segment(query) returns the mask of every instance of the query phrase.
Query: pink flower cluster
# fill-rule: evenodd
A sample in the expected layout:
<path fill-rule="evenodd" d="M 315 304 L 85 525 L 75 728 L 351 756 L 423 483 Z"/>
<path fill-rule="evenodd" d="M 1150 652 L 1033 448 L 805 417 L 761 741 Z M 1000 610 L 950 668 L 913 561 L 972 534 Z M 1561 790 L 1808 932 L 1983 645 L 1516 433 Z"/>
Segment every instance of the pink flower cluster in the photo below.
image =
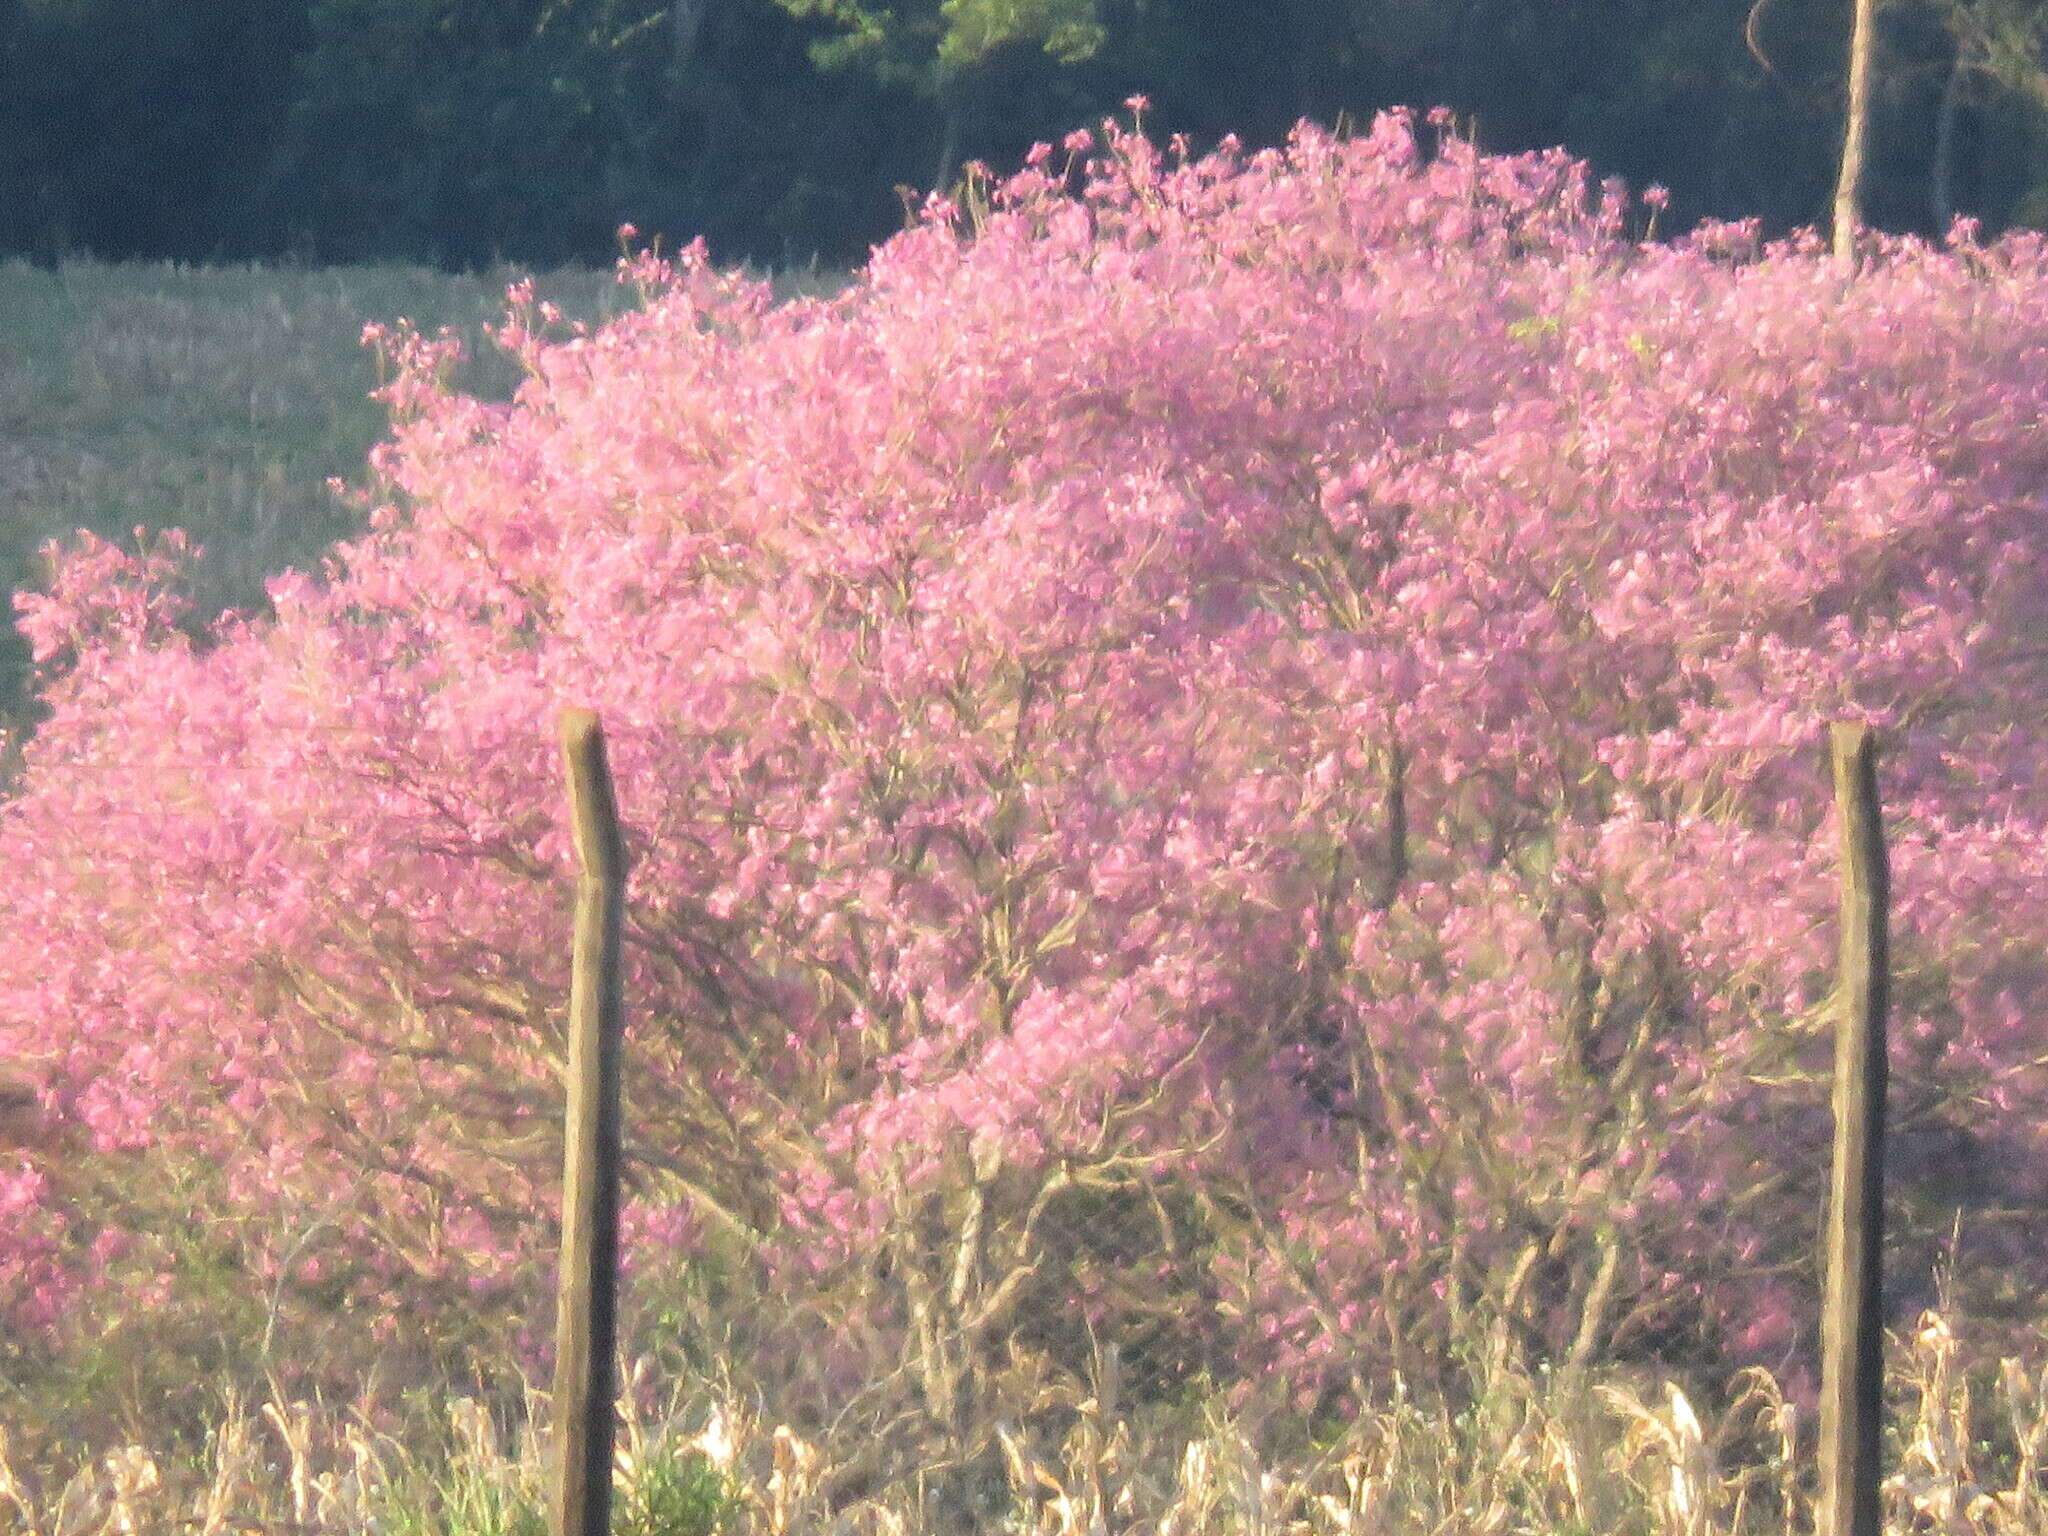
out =
<path fill-rule="evenodd" d="M 1771 247 L 1728 225 L 1667 245 L 1631 241 L 1625 199 L 1560 154 L 1489 158 L 1392 113 L 1349 141 L 1304 126 L 1285 149 L 1187 161 L 1106 124 L 1084 166 L 1038 154 L 972 217 L 937 198 L 841 298 L 784 305 L 693 251 L 628 265 L 648 302 L 596 333 L 562 335 L 518 305 L 502 336 L 530 376 L 508 407 L 449 393 L 442 345 L 406 336 L 368 534 L 199 642 L 169 624 L 164 569 L 87 542 L 24 612 L 53 707 L 0 824 L 0 1055 L 38 1073 L 52 1136 L 1 1173 L 0 1275 L 40 1277 L 0 1301 L 19 1325 L 49 1317 L 48 1234 L 74 1219 L 35 1159 L 143 1156 L 228 1214 L 260 1273 L 281 1273 L 308 1220 L 369 1310 L 545 1296 L 573 864 L 552 730 L 564 704 L 602 712 L 630 837 L 630 1139 L 645 1151 L 634 1230 L 681 1244 L 737 1220 L 801 1277 L 871 1245 L 896 1196 L 999 1167 L 1019 1213 L 1055 1168 L 1122 1169 L 1156 1189 L 1229 1190 L 1259 1241 L 1211 1240 L 1211 1321 L 1227 1357 L 1309 1387 L 1425 1347 L 1459 1306 L 1497 1306 L 1540 1348 L 1787 1350 L 1809 1327 L 1812 1236 L 1824 1171 L 1835 867 L 1823 724 L 1848 717 L 1879 725 L 1897 897 L 1895 1074 L 1902 1266 L 1962 1210 L 2048 1198 L 2043 712 L 2048 674 L 2048 247 L 1888 243 L 1848 282 L 1810 237 Z M 2043 1222 L 1990 1229 L 1979 1251 L 2032 1286 L 2048 1279 Z M 134 1187 L 93 1207 L 165 1229 L 182 1219 Z"/>

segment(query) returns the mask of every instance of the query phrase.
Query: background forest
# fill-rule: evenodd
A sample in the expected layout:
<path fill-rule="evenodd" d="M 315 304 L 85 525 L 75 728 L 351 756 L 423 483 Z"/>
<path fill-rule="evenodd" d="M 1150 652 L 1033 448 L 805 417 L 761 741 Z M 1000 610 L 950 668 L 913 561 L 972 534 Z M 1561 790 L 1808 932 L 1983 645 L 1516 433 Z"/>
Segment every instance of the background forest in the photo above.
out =
<path fill-rule="evenodd" d="M 919 0 L 128 0 L 0 0 L 0 254 L 194 260 L 418 261 L 453 267 L 606 261 L 623 222 L 674 243 L 703 234 L 719 262 L 856 264 L 903 219 L 897 188 L 945 185 L 970 158 L 1012 167 L 1028 148 L 1148 95 L 1148 128 L 1187 135 L 1198 152 L 1231 131 L 1254 145 L 1277 142 L 1299 118 L 1364 121 L 1389 104 L 1449 105 L 1484 150 L 1566 146 L 1602 173 L 1671 189 L 1667 232 L 1711 217 L 1759 217 L 1770 234 L 1822 219 L 1840 149 L 1849 0 Z M 2031 0 L 1900 0 L 1882 7 L 1867 219 L 1891 231 L 1939 231 L 1960 211 L 1991 229 L 2048 221 L 2048 72 L 2042 62 L 2048 7 Z"/>

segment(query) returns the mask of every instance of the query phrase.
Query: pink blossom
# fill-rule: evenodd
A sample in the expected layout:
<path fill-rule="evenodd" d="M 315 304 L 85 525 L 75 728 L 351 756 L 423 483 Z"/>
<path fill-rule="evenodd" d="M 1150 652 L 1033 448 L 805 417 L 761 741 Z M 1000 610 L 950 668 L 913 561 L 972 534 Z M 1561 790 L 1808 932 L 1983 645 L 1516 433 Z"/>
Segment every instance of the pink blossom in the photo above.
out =
<path fill-rule="evenodd" d="M 171 537 L 134 554 L 83 536 L 19 607 L 50 710 L 0 822 L 0 1060 L 33 1062 L 54 1136 L 94 1145 L 90 1169 L 152 1168 L 116 1208 L 35 1147 L 0 1165 L 0 1310 L 34 1330 L 131 1300 L 91 1293 L 129 1258 L 94 1223 L 174 1224 L 198 1190 L 253 1273 L 281 1273 L 308 1211 L 328 1222 L 317 1263 L 378 1322 L 456 1305 L 517 1335 L 543 1300 L 557 1171 L 536 1123 L 557 1097 L 572 857 L 552 732 L 561 705 L 593 705 L 606 721 L 635 857 L 627 950 L 636 1136 L 658 1152 L 627 1229 L 671 1256 L 711 1239 L 693 1188 L 755 1227 L 765 1272 L 798 1289 L 873 1257 L 903 1199 L 959 1210 L 967 1177 L 1013 1233 L 1064 1167 L 1226 1187 L 1279 1243 L 1203 1248 L 1204 1326 L 1240 1372 L 1339 1387 L 1393 1337 L 1441 1346 L 1452 1234 L 1472 1274 L 1507 1273 L 1531 1230 L 1559 1233 L 1560 1275 L 1592 1273 L 1598 1223 L 1620 1222 L 1617 1318 L 1687 1307 L 1734 1357 L 1779 1352 L 1813 1306 L 1751 1278 L 1805 1262 L 1828 1133 L 1813 1019 L 1832 964 L 1836 831 L 1817 752 L 1828 719 L 1875 721 L 1896 863 L 1900 1091 L 2031 1200 L 2048 1188 L 2039 1034 L 2048 1012 L 2048 791 L 2038 750 L 2048 618 L 2048 249 L 1887 247 L 1847 289 L 1816 242 L 1715 225 L 1671 245 L 1631 242 L 1614 192 L 1561 156 L 1490 157 L 1392 113 L 1345 141 L 1303 126 L 1282 149 L 1185 161 L 1114 125 L 1063 141 L 1089 161 L 1075 190 L 1038 167 L 996 188 L 978 235 L 935 199 L 842 297 L 785 307 L 696 248 L 622 264 L 646 302 L 593 334 L 549 340 L 545 314 L 510 316 L 501 339 L 529 376 L 509 406 L 452 390 L 453 342 L 390 329 L 392 430 L 360 495 L 366 528 L 317 571 L 274 579 L 271 615 L 193 626 L 174 593 L 191 552 Z M 2048 1283 L 2048 1222 L 2015 1224 L 2012 1276 Z M 1538 1347 L 1569 1347 L 1568 1297 L 1530 1325 Z M 1901 1234 L 1911 1264 L 1946 1233 Z"/>

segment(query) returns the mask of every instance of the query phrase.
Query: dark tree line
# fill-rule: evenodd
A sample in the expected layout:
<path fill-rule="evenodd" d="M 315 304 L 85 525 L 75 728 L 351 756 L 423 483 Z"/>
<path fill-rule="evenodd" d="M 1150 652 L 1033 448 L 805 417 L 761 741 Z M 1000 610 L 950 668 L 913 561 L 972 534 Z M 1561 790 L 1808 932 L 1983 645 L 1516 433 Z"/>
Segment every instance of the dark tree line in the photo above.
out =
<path fill-rule="evenodd" d="M 968 158 L 1012 166 L 1028 147 L 1150 96 L 1149 129 L 1273 143 L 1300 117 L 1361 123 L 1388 104 L 1449 105 L 1488 150 L 1564 144 L 1605 173 L 1672 189 L 1668 228 L 1705 216 L 1760 217 L 1770 232 L 1827 221 L 1843 143 L 1851 0 L 924 0 L 197 0 L 0 0 L 0 253 L 331 261 L 412 258 L 453 266 L 605 260 L 623 222 L 674 241 L 704 233 L 721 260 L 855 262 L 903 217 L 896 188 L 944 185 Z M 1934 231 L 1964 212 L 1993 228 L 2048 221 L 2048 0 L 1880 0 L 1862 194 L 1867 220 L 1882 229 Z"/>

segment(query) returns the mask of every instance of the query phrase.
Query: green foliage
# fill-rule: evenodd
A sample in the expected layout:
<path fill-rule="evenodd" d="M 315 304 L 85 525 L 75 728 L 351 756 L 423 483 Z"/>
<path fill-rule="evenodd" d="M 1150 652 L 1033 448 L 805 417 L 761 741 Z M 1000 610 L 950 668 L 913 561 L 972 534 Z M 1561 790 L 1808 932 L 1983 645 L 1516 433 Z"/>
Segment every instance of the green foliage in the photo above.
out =
<path fill-rule="evenodd" d="M 982 62 L 999 47 L 1018 42 L 1034 43 L 1061 65 L 1084 63 L 1099 51 L 1107 38 L 1094 0 L 943 0 L 941 10 L 948 27 L 938 47 L 938 61 L 941 68 L 969 68 Z"/>
<path fill-rule="evenodd" d="M 468 4 L 461 0 L 313 0 L 307 8 L 308 44 L 296 60 L 294 102 L 267 180 L 266 200 L 280 221 L 297 220 L 309 241 L 324 251 L 356 257 L 389 250 L 470 266 L 505 250 L 527 260 L 555 262 L 609 245 L 624 214 L 609 193 L 613 180 L 632 174 L 637 147 L 629 128 L 651 108 L 659 112 L 669 43 L 651 0 L 569 6 Z"/>
<path fill-rule="evenodd" d="M 474 1466 L 458 1459 L 451 1461 L 439 1490 L 438 1503 L 422 1503 L 412 1492 L 387 1499 L 382 1526 L 392 1536 L 547 1536 L 548 1524 L 544 1506 L 538 1498 L 510 1486 L 500 1478 L 479 1474 Z"/>
<path fill-rule="evenodd" d="M 810 57 L 821 69 L 866 68 L 884 83 L 910 86 L 934 95 L 961 73 L 983 66 L 998 50 L 1014 45 L 1036 47 L 1062 65 L 1076 65 L 1095 57 L 1107 38 L 1097 0 L 913 0 L 907 5 L 879 6 L 856 0 L 774 0 L 792 17 L 825 19 L 837 30 L 811 44 Z"/>
<path fill-rule="evenodd" d="M 407 1459 L 383 1489 L 378 1526 L 390 1536 L 545 1536 L 549 1528 L 541 1463 L 530 1457 L 512 1457 L 485 1443 L 456 1444 L 444 1460 Z M 723 1474 L 697 1450 L 676 1451 L 665 1445 L 652 1449 L 615 1482 L 611 1528 L 615 1536 L 723 1536 L 739 1530 L 743 1506 Z M 481 1422 L 473 1410 L 457 1415 L 471 1431 Z"/>
<path fill-rule="evenodd" d="M 604 260 L 625 221 L 677 245 L 701 233 L 721 260 L 853 264 L 901 218 L 895 188 L 944 185 L 969 158 L 1002 166 L 1145 93 L 1156 105 L 1147 123 L 1204 147 L 1231 132 L 1253 145 L 1278 143 L 1299 119 L 1362 122 L 1389 105 L 1449 105 L 1489 151 L 1565 145 L 1605 173 L 1672 189 L 1665 234 L 1703 217 L 1758 217 L 1771 234 L 1823 218 L 1841 142 L 1846 7 L 1767 0 L 1650 0 L 1620 8 L 1594 0 L 1297 0 L 1262 8 L 1225 0 L 392 0 L 0 0 L 0 254 L 418 260 L 449 266 Z M 1877 137 L 1865 201 L 1879 227 L 1933 232 L 1951 207 L 1996 227 L 2041 219 L 2048 185 L 2048 5 L 2039 0 L 1893 0 L 1882 9 Z"/>
<path fill-rule="evenodd" d="M 263 0 L 0 0 L 0 247 L 52 258 L 77 248 L 112 257 L 172 251 L 187 255 L 242 254 L 260 237 L 247 223 L 246 194 L 287 105 L 290 57 L 301 41 L 302 7 Z"/>
<path fill-rule="evenodd" d="M 623 1490 L 614 1512 L 613 1529 L 615 1536 L 716 1536 L 735 1529 L 743 1508 L 724 1476 L 702 1453 L 690 1451 L 677 1454 L 665 1451 L 652 1455 Z"/>

